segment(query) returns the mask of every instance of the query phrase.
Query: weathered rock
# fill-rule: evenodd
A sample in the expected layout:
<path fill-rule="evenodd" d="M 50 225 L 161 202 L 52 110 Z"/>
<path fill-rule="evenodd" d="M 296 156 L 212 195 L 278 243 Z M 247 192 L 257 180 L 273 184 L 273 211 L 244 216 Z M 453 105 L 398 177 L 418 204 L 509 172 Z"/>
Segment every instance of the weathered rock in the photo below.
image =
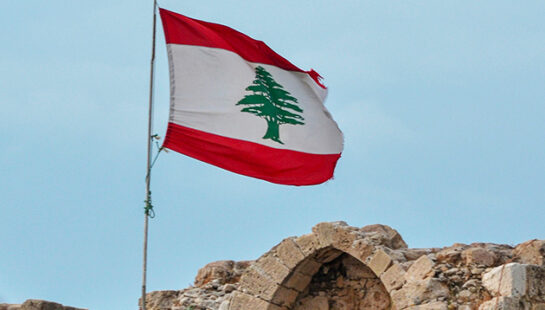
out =
<path fill-rule="evenodd" d="M 381 276 L 382 273 L 387 270 L 387 269 L 391 264 L 393 260 L 392 259 L 386 252 L 381 249 L 379 249 L 371 258 L 367 265 L 371 268 L 371 269 L 377 276 Z"/>
<path fill-rule="evenodd" d="M 448 310 L 448 304 L 445 302 L 439 301 L 435 301 L 437 302 L 433 302 L 420 305 L 412 306 L 404 309 L 408 310 Z"/>
<path fill-rule="evenodd" d="M 171 309 L 175 304 L 176 299 L 181 292 L 172 290 L 167 291 L 156 291 L 146 294 L 146 308 L 150 310 Z M 143 300 L 139 299 L 139 305 L 141 306 Z"/>
<path fill-rule="evenodd" d="M 401 289 L 391 292 L 391 295 L 393 303 L 397 309 L 403 309 L 409 306 L 418 305 L 426 301 L 436 300 L 440 298 L 447 298 L 449 295 L 449 289 L 445 284 L 434 278 L 428 278 L 426 279 L 417 281 L 407 282 Z"/>
<path fill-rule="evenodd" d="M 230 306 L 230 301 L 228 300 L 224 300 L 220 305 L 218 309 L 219 310 L 228 310 Z"/>
<path fill-rule="evenodd" d="M 274 252 L 273 255 L 277 257 L 283 264 L 289 268 L 293 268 L 297 266 L 305 257 L 303 253 L 298 247 L 293 238 L 285 239 L 275 247 L 273 248 Z"/>
<path fill-rule="evenodd" d="M 500 297 L 496 297 L 480 305 L 479 310 L 529 310 L 531 309 L 529 304 L 515 297 L 506 297 L 502 296 Z"/>
<path fill-rule="evenodd" d="M 405 284 L 406 280 L 406 273 L 404 269 L 403 269 L 401 265 L 396 263 L 394 264 L 385 272 L 380 277 L 387 290 L 390 291 L 398 289 Z"/>
<path fill-rule="evenodd" d="M 369 225 L 364 227 L 360 229 L 360 231 L 369 233 L 370 232 L 374 232 L 379 234 L 383 237 L 380 243 L 392 249 L 404 249 L 409 248 L 399 233 L 394 229 L 386 225 L 376 224 L 374 225 Z"/>
<path fill-rule="evenodd" d="M 493 252 L 483 248 L 470 248 L 463 251 L 461 255 L 467 265 L 472 264 L 481 265 L 487 267 L 492 266 L 496 260 L 496 256 Z"/>
<path fill-rule="evenodd" d="M 244 271 L 252 262 L 248 261 L 235 262 L 230 260 L 223 261 L 219 261 L 210 263 L 205 266 L 199 270 L 195 279 L 194 284 L 195 286 L 200 287 L 212 281 L 213 280 L 218 279 L 222 284 L 227 283 L 234 283 L 239 281 L 241 275 Z"/>
<path fill-rule="evenodd" d="M 545 269 L 543 266 L 531 265 L 526 265 L 527 290 L 528 297 L 536 301 L 539 301 L 545 303 Z"/>
<path fill-rule="evenodd" d="M 63 306 L 63 305 L 58 303 L 42 300 L 32 299 L 28 299 L 30 300 L 26 300 L 23 304 L 21 304 L 19 308 L 16 304 L 15 309 L 24 310 L 84 310 L 82 309 L 67 306 Z M 13 308 L 8 307 L 7 310 L 12 310 Z"/>
<path fill-rule="evenodd" d="M 329 305 L 328 300 L 326 297 L 322 296 L 309 296 L 302 299 L 297 307 L 298 310 L 329 310 Z"/>
<path fill-rule="evenodd" d="M 503 265 L 495 268 L 483 275 L 482 282 L 483 284 L 493 296 L 499 296 L 497 295 L 512 297 L 520 297 L 525 295 L 527 291 L 527 280 L 526 265 L 515 263 Z"/>
<path fill-rule="evenodd" d="M 456 243 L 451 246 L 443 249 L 436 253 L 436 257 L 439 262 L 441 262 L 453 264 L 457 264 L 461 259 L 461 252 L 467 248 L 468 246 L 464 244 L 458 243 Z"/>
<path fill-rule="evenodd" d="M 405 275 L 405 279 L 409 282 L 422 280 L 430 275 L 433 271 L 434 262 L 427 256 L 422 256 L 415 261 L 407 271 Z"/>
<path fill-rule="evenodd" d="M 545 265 L 545 240 L 537 240 L 533 240 L 527 241 L 519 245 L 515 249 L 514 254 L 518 259 L 521 263 L 528 264 L 541 265 Z"/>
<path fill-rule="evenodd" d="M 432 248 L 430 249 L 407 249 L 402 253 L 404 254 L 406 259 L 410 261 L 416 260 L 421 257 L 421 256 L 439 252 L 441 250 L 436 248 Z"/>

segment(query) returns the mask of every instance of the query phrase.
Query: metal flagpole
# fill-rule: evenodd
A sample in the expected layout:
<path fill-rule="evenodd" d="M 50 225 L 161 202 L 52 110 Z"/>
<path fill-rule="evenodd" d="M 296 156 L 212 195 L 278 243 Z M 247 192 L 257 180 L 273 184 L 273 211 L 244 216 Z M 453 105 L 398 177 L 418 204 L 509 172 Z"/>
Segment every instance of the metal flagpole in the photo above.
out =
<path fill-rule="evenodd" d="M 155 51 L 156 33 L 156 21 L 157 1 L 153 0 L 153 24 L 152 47 L 150 70 L 149 106 L 147 143 L 147 159 L 146 180 L 145 178 L 146 186 L 145 215 L 144 232 L 143 255 L 142 293 L 142 310 L 146 310 L 146 287 L 147 265 L 147 253 L 148 231 L 148 223 L 151 211 L 152 213 L 151 194 L 150 188 L 151 170 L 152 142 L 154 138 L 152 134 L 153 116 L 153 102 L 154 96 L 153 92 L 154 80 Z"/>

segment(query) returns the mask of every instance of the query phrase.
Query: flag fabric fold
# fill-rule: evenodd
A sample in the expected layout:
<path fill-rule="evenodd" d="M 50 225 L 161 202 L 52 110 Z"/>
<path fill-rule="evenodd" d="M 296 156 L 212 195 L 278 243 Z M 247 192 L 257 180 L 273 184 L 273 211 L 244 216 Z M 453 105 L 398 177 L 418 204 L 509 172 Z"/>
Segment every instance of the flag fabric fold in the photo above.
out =
<path fill-rule="evenodd" d="M 226 26 L 193 19 L 164 9 L 160 9 L 167 47 L 170 74 L 171 96 L 169 122 L 164 147 L 233 172 L 279 184 L 296 185 L 310 185 L 322 183 L 332 178 L 335 167 L 343 148 L 343 136 L 337 125 L 323 104 L 328 92 L 315 71 L 303 71 L 275 52 L 264 43 Z"/>

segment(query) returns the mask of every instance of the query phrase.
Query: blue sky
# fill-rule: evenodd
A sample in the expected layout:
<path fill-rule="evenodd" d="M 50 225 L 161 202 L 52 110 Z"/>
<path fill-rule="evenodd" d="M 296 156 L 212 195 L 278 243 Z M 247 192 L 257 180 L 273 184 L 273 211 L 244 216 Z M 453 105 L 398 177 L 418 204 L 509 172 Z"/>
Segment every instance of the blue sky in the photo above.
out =
<path fill-rule="evenodd" d="M 160 6 L 196 18 L 226 24 L 264 42 L 303 69 L 314 68 L 323 76 L 330 92 L 326 104 L 345 134 L 345 148 L 333 181 L 314 187 L 286 187 L 236 175 L 172 152 L 161 155 L 154 169 L 152 187 L 157 217 L 150 222 L 148 290 L 187 288 L 200 266 L 219 259 L 255 259 L 285 237 L 307 233 L 317 222 L 343 220 L 354 226 L 381 223 L 397 228 L 411 247 L 432 247 L 480 241 L 514 244 L 533 238 L 545 239 L 545 44 L 544 1 L 381 1 L 294 1 L 290 4 L 267 1 L 161 1 Z M 136 309 L 140 292 L 148 80 L 151 31 L 151 1 L 65 1 L 4 1 L 0 6 L 0 104 L 1 109 L 0 170 L 0 302 L 19 303 L 31 297 L 94 309 Z M 164 40 L 159 26 L 156 80 L 155 132 L 164 135 L 168 113 L 169 83 Z"/>

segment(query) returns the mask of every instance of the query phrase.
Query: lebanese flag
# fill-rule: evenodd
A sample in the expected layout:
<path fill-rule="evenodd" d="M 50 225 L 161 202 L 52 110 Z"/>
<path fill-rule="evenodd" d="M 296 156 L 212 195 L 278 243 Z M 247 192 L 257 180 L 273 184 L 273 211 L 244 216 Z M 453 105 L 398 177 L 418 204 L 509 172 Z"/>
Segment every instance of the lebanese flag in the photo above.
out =
<path fill-rule="evenodd" d="M 328 92 L 315 71 L 303 71 L 275 52 L 263 43 L 226 26 L 193 19 L 161 8 L 160 13 L 165 34 L 169 62 L 171 95 L 169 122 L 164 143 L 164 147 L 233 172 L 275 183 L 291 185 L 310 185 L 322 183 L 332 178 L 334 169 L 343 149 L 343 135 L 323 103 Z"/>

